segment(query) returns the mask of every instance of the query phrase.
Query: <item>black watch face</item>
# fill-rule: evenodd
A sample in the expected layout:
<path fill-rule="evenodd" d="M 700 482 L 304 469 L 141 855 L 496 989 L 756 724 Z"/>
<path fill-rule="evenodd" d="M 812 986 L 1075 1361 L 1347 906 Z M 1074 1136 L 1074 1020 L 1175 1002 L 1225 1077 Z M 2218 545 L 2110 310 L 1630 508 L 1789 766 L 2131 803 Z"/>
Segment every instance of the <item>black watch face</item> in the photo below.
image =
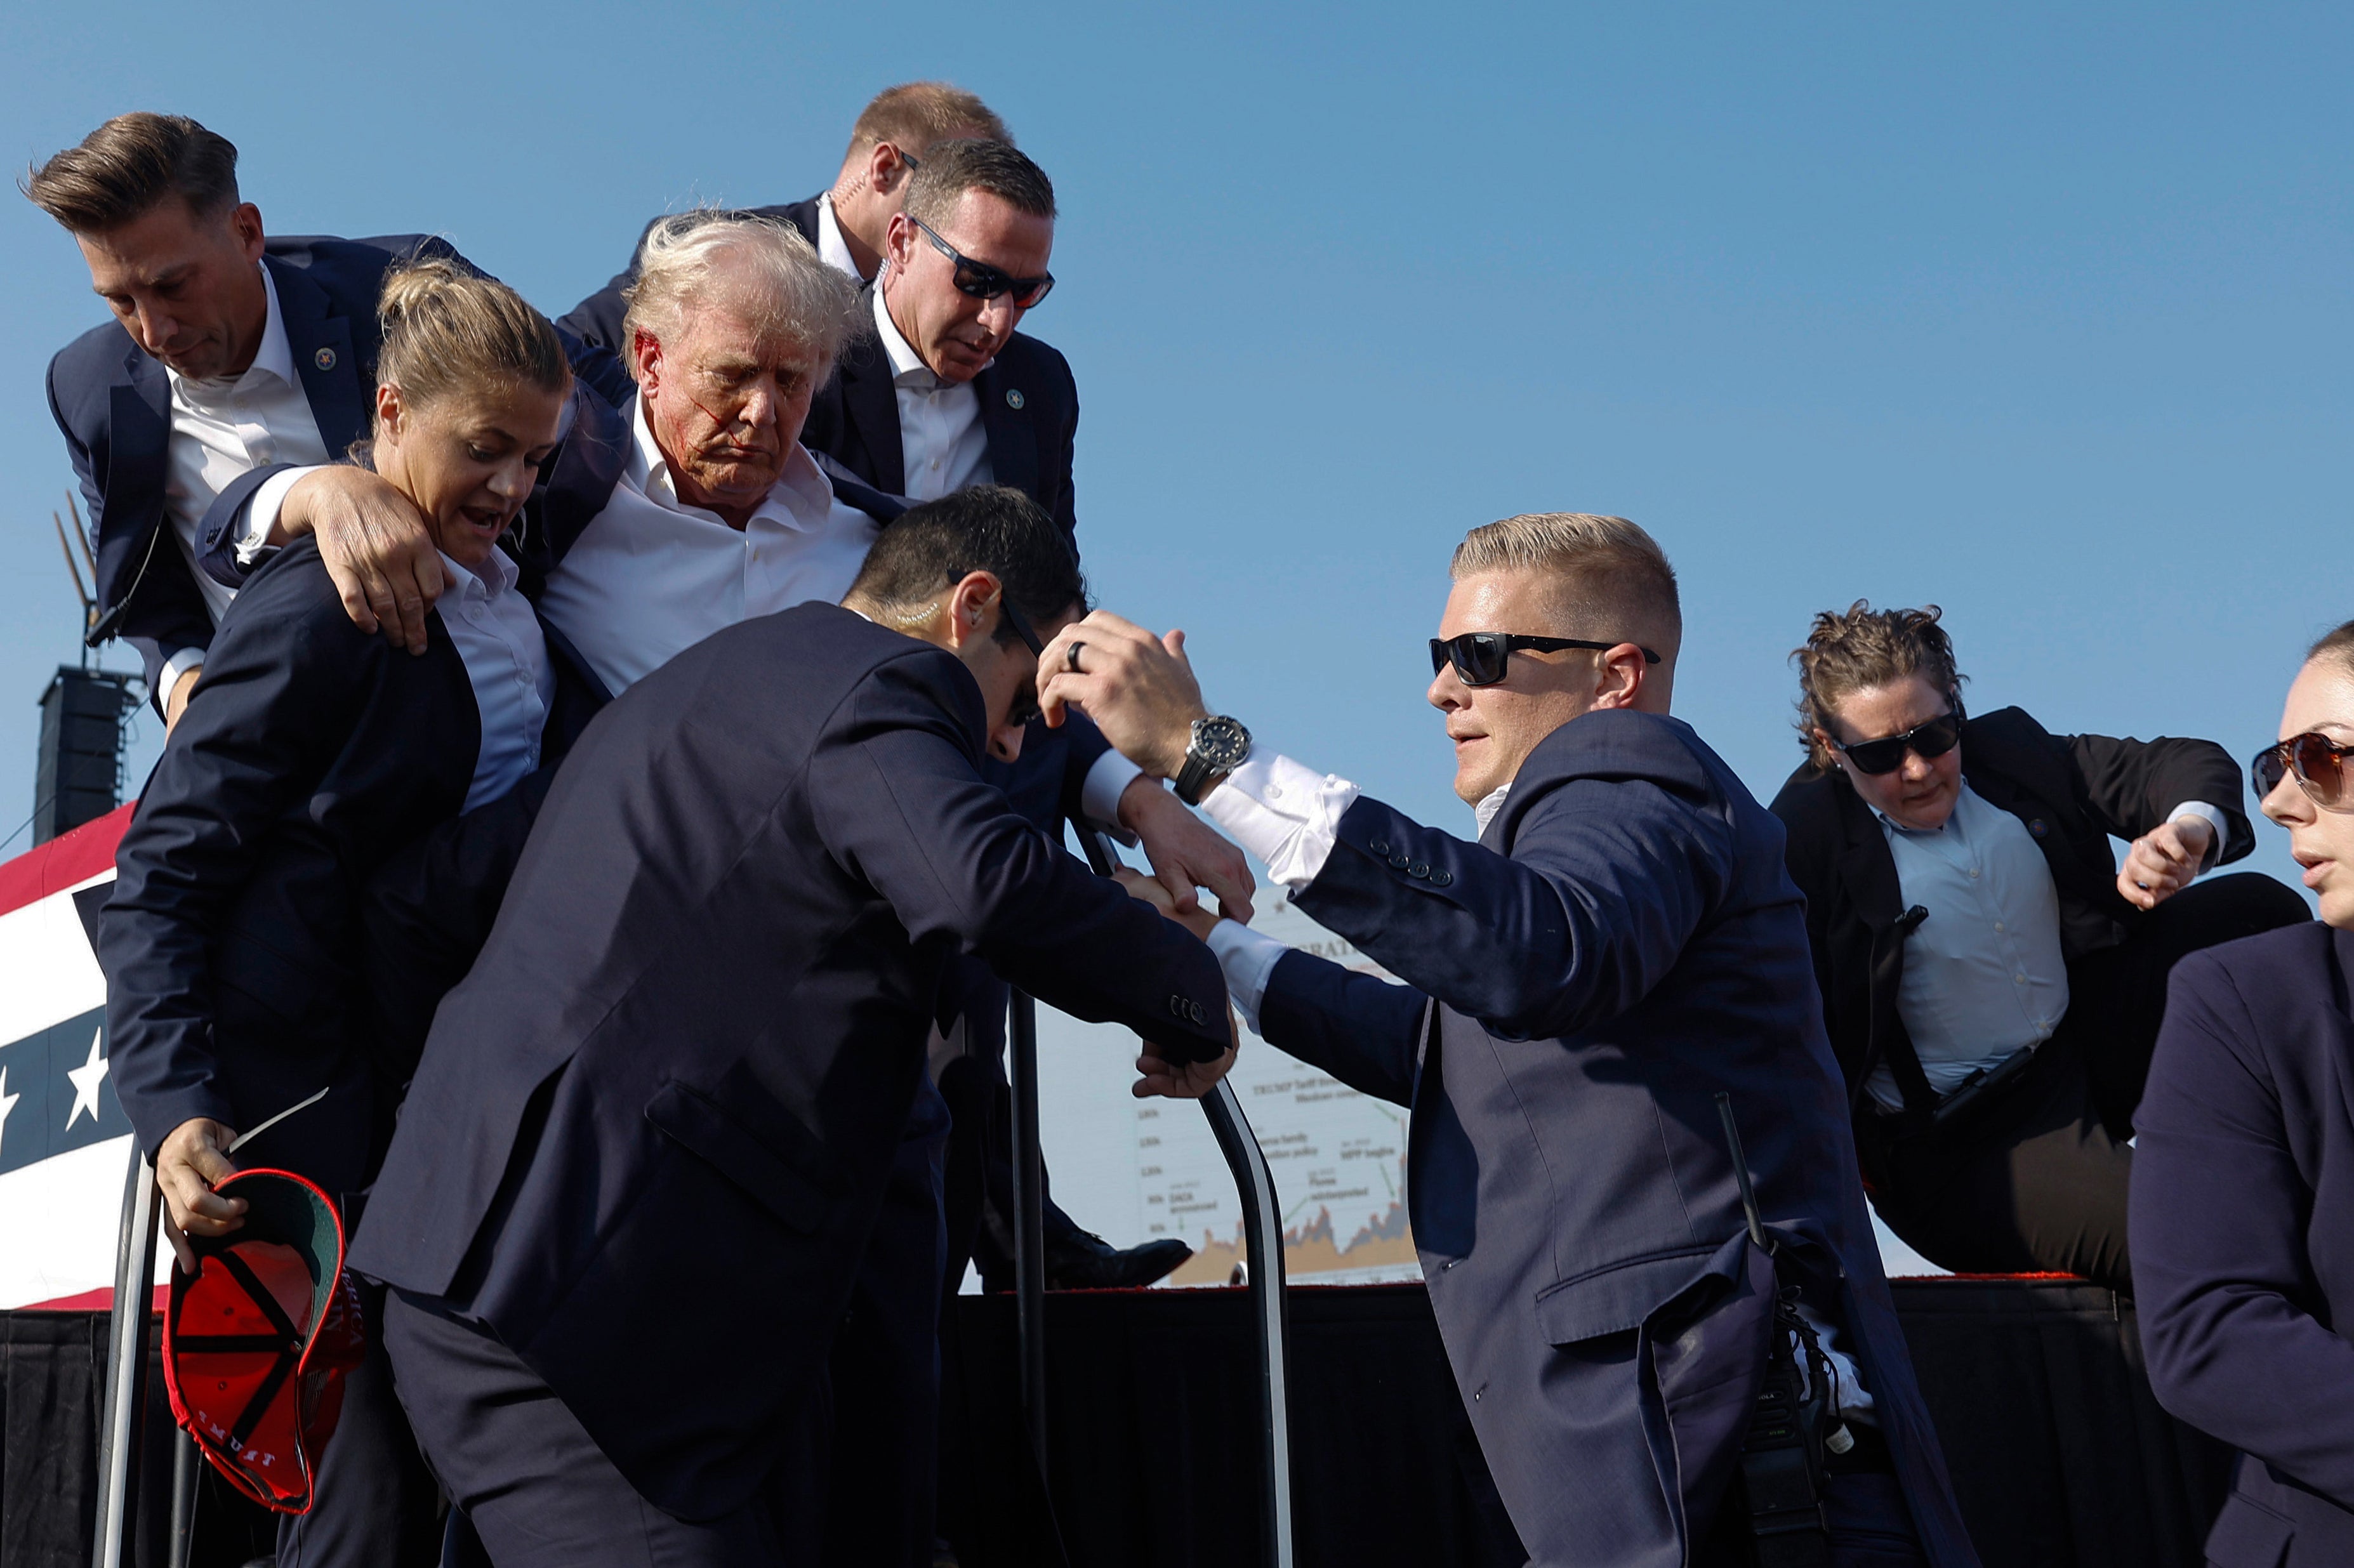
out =
<path fill-rule="evenodd" d="M 1221 715 L 1204 720 L 1193 735 L 1193 751 L 1215 772 L 1228 772 L 1239 767 L 1247 758 L 1251 739 L 1246 729 L 1232 717 Z"/>

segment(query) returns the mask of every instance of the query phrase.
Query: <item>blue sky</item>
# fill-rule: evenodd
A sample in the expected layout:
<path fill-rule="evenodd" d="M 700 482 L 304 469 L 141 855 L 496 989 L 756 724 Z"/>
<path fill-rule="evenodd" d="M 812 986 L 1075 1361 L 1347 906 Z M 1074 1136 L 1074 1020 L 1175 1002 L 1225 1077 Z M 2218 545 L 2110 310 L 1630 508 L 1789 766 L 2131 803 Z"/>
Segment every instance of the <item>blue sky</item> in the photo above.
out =
<path fill-rule="evenodd" d="M 941 75 L 983 93 L 1058 184 L 1057 292 L 1028 324 L 1072 359 L 1083 398 L 1077 493 L 1084 552 L 1103 602 L 1152 624 L 1187 627 L 1212 698 L 1276 745 L 1444 825 L 1464 825 L 1437 721 L 1420 701 L 1448 549 L 1469 526 L 1524 509 L 1616 511 L 1650 527 L 1682 570 L 1688 627 L 1678 706 L 1765 797 L 1793 764 L 1787 657 L 1814 610 L 1858 599 L 1946 605 L 1979 709 L 2020 702 L 2055 728 L 2211 736 L 2243 757 L 2268 737 L 2300 646 L 2354 610 L 2346 562 L 2354 22 L 2343 8 L 1522 7 L 765 7 L 664 5 L 16 8 L 0 72 L 0 151 L 18 168 L 133 107 L 190 112 L 240 145 L 245 189 L 278 232 L 439 231 L 554 314 L 614 271 L 650 214 L 696 200 L 793 200 L 829 183 L 857 107 L 889 81 Z M 77 626 L 48 521 L 70 475 L 41 397 L 47 355 L 102 314 L 66 236 L 13 196 L 0 222 L 0 832 L 31 810 L 37 696 Z M 2286 865 L 2274 832 L 2256 863 Z"/>

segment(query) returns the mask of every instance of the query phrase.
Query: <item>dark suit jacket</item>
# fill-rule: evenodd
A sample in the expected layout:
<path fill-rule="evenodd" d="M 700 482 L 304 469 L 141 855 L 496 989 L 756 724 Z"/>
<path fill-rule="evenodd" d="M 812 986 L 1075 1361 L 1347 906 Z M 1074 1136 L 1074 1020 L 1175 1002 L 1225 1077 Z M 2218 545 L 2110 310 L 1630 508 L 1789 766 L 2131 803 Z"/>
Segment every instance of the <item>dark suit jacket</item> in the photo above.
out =
<path fill-rule="evenodd" d="M 2128 1219 L 2142 1339 L 2155 1393 L 2173 1414 L 2243 1450 L 2232 1493 L 2207 1542 L 2207 1559 L 2226 1568 L 2317 1568 L 2354 1562 L 2354 1012 L 2348 1003 L 2354 935 L 2311 922 L 2221 945 L 2186 957 L 2173 969 L 2164 1020 L 2139 1114 Z"/>
<path fill-rule="evenodd" d="M 985 723 L 978 687 L 954 657 L 833 606 L 807 604 L 718 632 L 630 688 L 590 726 L 555 784 L 480 963 L 441 1008 L 352 1258 L 355 1268 L 485 1323 L 546 1381 L 642 1494 L 675 1515 L 710 1518 L 741 1504 L 774 1466 L 791 1406 L 809 1393 L 841 1314 L 919 1081 L 939 975 L 951 956 L 970 949 L 1051 1004 L 1208 1054 L 1226 1042 L 1224 986 L 1208 950 L 1081 866 L 1019 818 L 978 774 Z"/>
<path fill-rule="evenodd" d="M 197 690 L 145 789 L 118 853 L 118 879 L 99 920 L 98 954 L 107 977 L 112 1081 L 149 1152 L 180 1122 L 201 1115 L 246 1130 L 325 1086 L 328 1098 L 261 1136 L 238 1161 L 292 1167 L 342 1194 L 365 1185 L 372 1137 L 383 1114 L 373 1086 L 370 1020 L 363 1000 L 359 886 L 387 855 L 463 806 L 481 745 L 479 712 L 463 663 L 434 612 L 423 657 L 399 652 L 352 625 L 311 541 L 301 541 L 259 569 L 223 622 Z"/>
<path fill-rule="evenodd" d="M 2131 839 L 2162 823 L 2176 806 L 2197 800 L 2221 807 L 2229 828 L 2217 863 L 2241 859 L 2253 849 L 2253 832 L 2240 808 L 2241 772 L 2227 753 L 2210 741 L 2162 737 L 2147 742 L 2095 736 L 2056 736 L 2014 706 L 1968 719 L 1961 747 L 1963 776 L 1978 795 L 2024 821 L 2050 865 L 2059 900 L 2063 954 L 2070 963 L 2121 942 L 2139 915 L 2115 890 L 2116 864 L 2109 838 Z M 1829 1033 L 1854 1104 L 1876 1065 L 1900 1049 L 1909 1061 L 1913 1050 L 1896 1010 L 1903 967 L 1903 897 L 1892 853 L 1878 821 L 1839 770 L 1819 771 L 1808 764 L 1792 775 L 1771 805 L 1787 830 L 1787 868 L 1806 898 L 1808 930 Z"/>
<path fill-rule="evenodd" d="M 1775 1264 L 1749 1242 L 1714 1094 L 1729 1093 L 1765 1218 L 1822 1310 L 1845 1326 L 1933 1564 L 1974 1563 L 1884 1283 L 1808 965 L 1800 899 L 1782 866 L 1780 831 L 1723 763 L 1681 721 L 1606 711 L 1571 721 L 1535 748 L 1476 847 L 1362 798 L 1341 817 L 1332 854 L 1297 904 L 1409 983 L 1398 988 L 1295 951 L 1274 967 L 1260 1012 L 1264 1037 L 1366 1093 L 1410 1107 L 1408 1196 L 1412 1229 L 1453 1370 L 1502 1498 L 1532 1557 L 1548 1564 L 1672 1568 L 1713 1513 L 1736 1461 L 1763 1373 Z"/>
<path fill-rule="evenodd" d="M 96 535 L 98 620 L 90 641 L 125 636 L 140 651 L 158 709 L 165 695 L 155 682 L 164 663 L 185 648 L 208 646 L 215 628 L 184 556 L 169 535 L 164 506 L 171 399 L 167 372 L 117 323 L 81 334 L 53 358 L 47 380 L 51 410 L 66 440 Z M 384 276 L 392 266 L 417 254 L 456 255 L 429 236 L 407 235 L 351 240 L 324 237 L 270 237 L 263 260 L 276 287 L 292 356 L 326 449 L 334 456 L 366 435 L 380 336 L 376 308 Z M 206 521 L 206 532 L 220 527 L 218 504 Z"/>
<path fill-rule="evenodd" d="M 1027 493 L 1069 531 L 1076 527 L 1072 474 L 1078 399 L 1071 369 L 1058 350 L 1018 332 L 974 382 L 994 482 Z M 904 451 L 889 359 L 871 331 L 845 347 L 832 376 L 815 397 L 802 433 L 804 446 L 832 458 L 864 482 L 894 493 L 905 488 Z M 872 287 L 862 298 L 862 321 L 871 321 Z"/>
<path fill-rule="evenodd" d="M 663 218 L 658 217 L 648 221 L 632 250 L 628 266 L 557 322 L 586 343 L 608 347 L 619 354 L 627 349 L 621 339 L 627 304 L 621 293 L 639 275 L 644 239 Z M 740 209 L 730 216 L 761 217 L 790 226 L 813 246 L 818 243 L 818 195 L 805 200 L 785 205 Z M 901 486 L 895 482 L 881 488 L 895 493 Z"/>

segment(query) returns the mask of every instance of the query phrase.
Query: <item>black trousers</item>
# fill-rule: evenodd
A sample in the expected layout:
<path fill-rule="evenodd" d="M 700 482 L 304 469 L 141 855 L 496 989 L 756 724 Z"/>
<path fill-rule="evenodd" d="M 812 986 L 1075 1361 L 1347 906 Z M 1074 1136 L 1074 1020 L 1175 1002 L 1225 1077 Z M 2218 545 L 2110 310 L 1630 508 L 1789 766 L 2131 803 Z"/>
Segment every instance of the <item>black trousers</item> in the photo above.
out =
<path fill-rule="evenodd" d="M 1875 1207 L 1890 1229 L 1933 1263 L 1959 1273 L 2055 1272 L 2080 1276 L 2129 1296 L 2132 1289 L 2126 1219 L 2133 1120 L 2163 1014 L 2167 975 L 2189 952 L 2310 918 L 2301 896 L 2269 876 L 2239 874 L 2192 885 L 2139 919 L 2128 941 L 2071 966 L 2069 1013 L 2031 1065 L 1988 1103 L 1975 1105 L 1947 1124 L 1919 1131 L 1902 1119 L 1866 1113 L 1859 1120 L 1859 1144 Z"/>
<path fill-rule="evenodd" d="M 318 1459 L 315 1503 L 305 1514 L 280 1517 L 276 1560 L 281 1568 L 419 1568 L 440 1562 L 442 1535 L 440 1498 L 395 1393 L 392 1371 L 382 1342 L 383 1289 L 364 1285 L 361 1291 L 368 1340 L 366 1358 L 346 1377 L 339 1422 Z"/>

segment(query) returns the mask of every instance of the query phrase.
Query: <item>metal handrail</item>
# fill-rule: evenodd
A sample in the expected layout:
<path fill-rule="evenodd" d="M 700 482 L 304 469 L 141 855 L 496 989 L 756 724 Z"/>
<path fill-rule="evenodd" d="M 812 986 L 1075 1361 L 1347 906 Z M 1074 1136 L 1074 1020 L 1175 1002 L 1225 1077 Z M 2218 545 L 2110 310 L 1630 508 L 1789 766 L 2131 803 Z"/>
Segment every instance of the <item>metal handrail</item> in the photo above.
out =
<path fill-rule="evenodd" d="M 94 1568 L 122 1568 L 128 1559 L 130 1522 L 133 1515 L 141 1431 L 145 1407 L 145 1377 L 157 1232 L 157 1187 L 154 1170 L 134 1139 L 122 1206 L 113 1296 L 110 1315 L 104 1397 L 100 1435 L 100 1486 L 94 1526 Z"/>
<path fill-rule="evenodd" d="M 1268 1568 L 1292 1568 L 1295 1559 L 1288 1393 L 1288 1316 L 1280 1210 L 1271 1172 L 1233 1086 L 1224 1079 L 1200 1102 L 1243 1201 L 1245 1245 L 1258 1366 L 1264 1477 L 1262 1539 Z M 1024 1387 L 1034 1443 L 1044 1448 L 1043 1334 L 1034 1353 L 1029 1336 L 1044 1301 L 1026 1300 L 1017 1305 L 1023 1329 Z M 1027 1083 L 1028 1127 L 1034 1140 L 1036 1121 L 1034 1011 L 1029 1011 L 1028 1062 L 1015 1086 L 1017 1136 L 1023 1125 L 1023 1083 Z M 1090 832 L 1081 835 L 1087 860 L 1097 874 L 1108 876 L 1122 864 L 1117 847 L 1105 834 Z M 1017 1214 L 1017 1289 L 1031 1290 L 1033 1277 L 1020 1251 L 1021 1214 Z M 1018 1004 L 1014 1042 L 1017 1069 L 1022 1065 L 1023 997 Z M 1023 1171 L 1025 1151 L 1018 1135 L 1015 1154 L 1017 1179 Z M 1031 1171 L 1039 1169 L 1034 1141 L 1026 1152 Z M 1043 1298 L 1043 1266 L 1034 1288 Z M 1030 1189 L 1023 1189 L 1023 1202 L 1030 1202 Z"/>

